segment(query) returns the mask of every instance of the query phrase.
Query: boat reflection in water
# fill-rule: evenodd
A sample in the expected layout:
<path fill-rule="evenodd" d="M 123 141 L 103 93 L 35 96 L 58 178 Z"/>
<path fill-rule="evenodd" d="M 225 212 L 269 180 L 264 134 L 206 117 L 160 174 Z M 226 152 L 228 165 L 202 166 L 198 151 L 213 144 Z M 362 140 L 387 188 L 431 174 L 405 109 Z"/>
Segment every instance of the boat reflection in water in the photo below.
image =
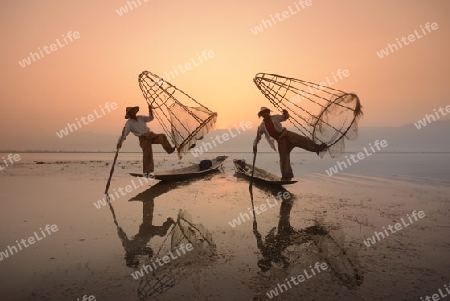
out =
<path fill-rule="evenodd" d="M 325 262 L 337 278 L 347 287 L 351 288 L 362 285 L 363 279 L 363 274 L 354 264 L 355 258 L 351 258 L 348 254 L 330 234 L 326 228 L 317 221 L 314 225 L 301 229 L 294 229 L 290 222 L 290 215 L 297 196 L 293 195 L 282 186 L 275 186 L 269 187 L 255 183 L 255 186 L 270 193 L 275 197 L 282 195 L 287 197 L 282 200 L 279 217 L 278 226 L 271 229 L 264 239 L 258 230 L 258 225 L 255 216 L 253 223 L 253 233 L 256 238 L 257 246 L 260 251 L 262 258 L 258 260 L 257 264 L 261 272 L 265 273 L 274 268 L 278 270 L 287 270 L 289 266 L 302 258 L 304 260 L 306 251 L 319 255 L 321 262 Z M 313 262 L 300 262 L 301 266 L 309 265 Z"/>
<path fill-rule="evenodd" d="M 273 227 L 265 237 L 264 241 L 257 227 L 256 215 L 254 216 L 253 227 L 253 232 L 256 238 L 257 246 L 260 251 L 263 258 L 258 260 L 258 267 L 264 272 L 265 272 L 272 268 L 272 264 L 280 265 L 284 268 L 288 267 L 290 263 L 287 256 L 283 255 L 283 251 L 291 244 L 291 235 L 294 231 L 290 225 L 290 212 L 292 208 L 295 197 L 282 187 L 276 190 L 283 192 L 278 195 L 278 192 L 272 193 L 274 196 L 281 195 L 283 198 L 280 209 L 280 218 L 277 233 L 275 233 L 277 228 Z M 288 197 L 284 199 L 284 195 L 288 195 Z M 282 193 L 288 192 L 288 194 L 284 194 Z"/>
<path fill-rule="evenodd" d="M 128 267 L 136 269 L 133 278 L 140 279 L 137 293 L 140 300 L 147 300 L 163 293 L 178 284 L 180 279 L 191 273 L 193 269 L 202 267 L 215 261 L 216 247 L 212 238 L 212 234 L 200 224 L 195 224 L 188 212 L 180 210 L 176 219 L 170 217 L 161 225 L 153 225 L 154 203 L 156 198 L 174 189 L 189 185 L 193 181 L 185 181 L 181 182 L 159 182 L 143 192 L 130 199 L 129 201 L 143 201 L 143 218 L 137 234 L 130 239 L 117 222 L 113 207 L 110 206 L 120 239 L 125 251 L 125 259 Z M 163 237 L 163 241 L 157 249 L 153 250 L 148 244 L 154 236 Z"/>

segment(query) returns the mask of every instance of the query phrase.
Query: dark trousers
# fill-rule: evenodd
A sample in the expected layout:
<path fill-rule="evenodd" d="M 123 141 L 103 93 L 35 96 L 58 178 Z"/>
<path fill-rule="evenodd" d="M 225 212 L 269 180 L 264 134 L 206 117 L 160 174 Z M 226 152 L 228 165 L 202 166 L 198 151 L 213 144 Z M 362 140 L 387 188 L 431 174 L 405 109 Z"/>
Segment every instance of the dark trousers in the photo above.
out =
<path fill-rule="evenodd" d="M 144 134 L 139 137 L 140 146 L 143 151 L 143 173 L 152 173 L 154 170 L 154 164 L 153 157 L 152 144 L 161 144 L 165 151 L 169 153 L 172 147 L 167 138 L 165 134 L 156 134 L 152 132 L 147 132 L 149 133 Z"/>
<path fill-rule="evenodd" d="M 318 144 L 317 144 L 309 138 L 287 130 L 286 130 L 281 133 L 280 139 L 279 137 L 278 142 L 278 150 L 280 158 L 280 167 L 283 179 L 289 180 L 293 178 L 293 174 L 290 161 L 290 153 L 294 147 L 299 147 L 312 152 L 316 152 L 319 146 Z"/>

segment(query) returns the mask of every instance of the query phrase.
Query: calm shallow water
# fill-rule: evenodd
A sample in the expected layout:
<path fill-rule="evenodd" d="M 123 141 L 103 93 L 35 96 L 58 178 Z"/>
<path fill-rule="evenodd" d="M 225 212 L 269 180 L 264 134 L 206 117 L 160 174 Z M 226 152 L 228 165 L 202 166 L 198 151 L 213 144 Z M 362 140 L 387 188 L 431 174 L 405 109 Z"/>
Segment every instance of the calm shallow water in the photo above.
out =
<path fill-rule="evenodd" d="M 349 175 L 359 175 L 371 177 L 379 177 L 389 179 L 398 179 L 412 182 L 441 185 L 450 184 L 450 153 L 376 153 L 371 156 L 340 170 L 334 177 Z M 306 178 L 312 173 L 327 175 L 326 170 L 336 165 L 338 161 L 346 162 L 345 157 L 335 158 L 326 157 L 321 159 L 314 154 L 293 152 L 290 157 L 296 179 Z M 112 162 L 114 153 L 22 153 L 20 162 L 29 163 L 37 161 L 51 162 L 58 161 L 99 161 Z M 210 159 L 223 154 L 210 152 L 196 158 L 188 152 L 181 161 L 175 156 L 169 156 L 163 153 L 154 153 L 155 165 L 160 161 L 177 164 L 181 162 L 184 165 L 197 162 L 204 159 Z M 278 164 L 278 156 L 276 152 L 257 154 L 256 166 L 260 167 L 276 174 L 280 174 Z M 140 153 L 119 153 L 118 162 L 134 161 L 140 164 L 142 158 Z M 244 158 L 248 163 L 252 163 L 253 153 L 229 153 L 230 159 L 239 159 Z M 9 154 L 0 153 L 0 157 L 5 157 Z"/>
<path fill-rule="evenodd" d="M 112 207 L 107 206 L 97 209 L 92 203 L 101 199 L 109 172 L 113 154 L 24 154 L 18 171 L 1 179 L 0 186 L 3 210 L 0 214 L 0 227 L 7 230 L 0 233 L 1 251 L 47 224 L 57 224 L 59 232 L 0 262 L 0 300 L 73 300 L 84 295 L 95 295 L 98 300 L 139 300 L 139 296 L 148 295 L 141 300 L 156 299 L 149 295 L 163 277 L 166 289 L 156 300 L 267 300 L 266 292 L 284 283 L 286 278 L 310 272 L 310 265 L 325 262 L 330 268 L 282 293 L 281 300 L 358 300 L 417 299 L 426 289 L 430 291 L 448 272 L 448 264 L 437 263 L 449 250 L 447 212 L 449 199 L 435 193 L 440 182 L 447 180 L 449 154 L 385 154 L 375 155 L 350 167 L 343 173 L 329 178 L 324 171 L 337 161 L 332 159 L 321 160 L 312 155 L 293 154 L 292 161 L 299 184 L 273 189 L 254 184 L 254 205 L 273 204 L 279 192 L 289 192 L 292 199 L 256 215 L 256 225 L 250 215 L 239 226 L 231 227 L 230 222 L 251 212 L 251 203 L 247 181 L 233 176 L 232 158 L 244 158 L 250 163 L 253 155 L 249 153 L 231 154 L 225 165 L 225 171 L 195 181 L 139 187 L 112 202 Z M 174 226 L 166 223 L 178 219 L 180 210 L 189 214 L 189 220 L 196 228 L 187 227 L 188 238 L 195 244 L 197 252 L 188 253 L 138 280 L 130 275 L 156 257 L 167 254 L 171 246 L 178 244 L 172 239 Z M 429 223 L 386 241 L 372 250 L 360 245 L 363 237 L 424 204 L 430 215 Z M 120 154 L 110 191 L 131 184 L 128 172 L 140 170 L 140 154 Z M 384 186 L 370 190 L 371 185 L 380 185 L 375 179 L 387 179 L 404 177 L 415 192 Z M 257 156 L 257 165 L 278 174 L 277 153 L 264 153 Z M 158 154 L 154 160 L 160 170 L 178 166 L 178 160 L 173 156 Z M 414 181 L 430 182 L 425 194 L 409 183 Z M 327 180 L 348 179 L 348 185 L 338 190 L 340 185 Z M 355 190 L 354 177 L 367 188 Z M 65 162 L 56 164 L 33 164 L 34 161 Z M 319 181 L 319 192 L 308 186 Z M 424 245 L 432 245 L 433 251 L 420 249 Z M 199 161 L 187 156 L 182 162 Z M 388 197 L 382 194 L 383 188 L 389 191 Z M 212 246 L 204 243 L 207 239 L 213 242 Z M 397 279 L 394 287 L 389 279 Z M 381 284 L 385 289 L 378 291 Z"/>

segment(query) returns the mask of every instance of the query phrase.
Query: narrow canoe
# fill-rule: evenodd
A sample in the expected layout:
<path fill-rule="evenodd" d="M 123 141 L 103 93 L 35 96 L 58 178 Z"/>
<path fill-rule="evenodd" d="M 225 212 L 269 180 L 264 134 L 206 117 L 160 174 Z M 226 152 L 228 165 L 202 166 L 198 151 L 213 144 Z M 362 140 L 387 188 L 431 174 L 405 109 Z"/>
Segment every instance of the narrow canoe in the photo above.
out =
<path fill-rule="evenodd" d="M 255 167 L 253 179 L 261 183 L 268 185 L 284 185 L 297 183 L 299 181 L 282 181 L 280 177 L 265 170 L 260 168 Z M 252 165 L 245 163 L 245 169 L 241 167 L 241 165 L 237 162 L 241 160 L 233 160 L 236 173 L 248 179 L 252 179 L 251 178 Z"/>
<path fill-rule="evenodd" d="M 199 164 L 193 164 L 189 166 L 182 168 L 157 172 L 154 174 L 154 178 L 163 181 L 170 181 L 188 179 L 201 176 L 216 171 L 221 167 L 223 163 L 229 156 L 219 156 L 212 160 L 212 167 L 204 170 L 200 170 Z M 138 177 L 142 177 L 142 174 L 130 173 L 131 176 Z"/>

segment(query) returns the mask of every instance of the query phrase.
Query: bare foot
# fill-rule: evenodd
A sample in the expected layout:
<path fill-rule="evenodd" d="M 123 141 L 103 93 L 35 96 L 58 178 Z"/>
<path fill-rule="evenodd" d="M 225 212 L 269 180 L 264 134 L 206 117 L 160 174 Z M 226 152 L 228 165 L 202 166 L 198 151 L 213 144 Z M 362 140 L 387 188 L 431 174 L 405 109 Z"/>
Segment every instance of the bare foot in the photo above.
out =
<path fill-rule="evenodd" d="M 173 147 L 166 153 L 171 154 L 177 149 L 174 147 Z"/>

